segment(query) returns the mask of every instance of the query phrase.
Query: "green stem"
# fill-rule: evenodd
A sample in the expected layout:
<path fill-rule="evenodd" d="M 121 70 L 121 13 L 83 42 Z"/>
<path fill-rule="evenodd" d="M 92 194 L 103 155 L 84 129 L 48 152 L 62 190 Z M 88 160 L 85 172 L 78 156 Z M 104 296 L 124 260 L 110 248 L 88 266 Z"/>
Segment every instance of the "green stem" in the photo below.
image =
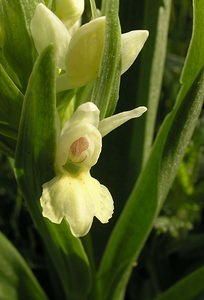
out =
<path fill-rule="evenodd" d="M 90 0 L 90 5 L 91 9 L 92 19 L 94 19 L 98 17 L 97 8 L 95 2 L 95 0 Z"/>

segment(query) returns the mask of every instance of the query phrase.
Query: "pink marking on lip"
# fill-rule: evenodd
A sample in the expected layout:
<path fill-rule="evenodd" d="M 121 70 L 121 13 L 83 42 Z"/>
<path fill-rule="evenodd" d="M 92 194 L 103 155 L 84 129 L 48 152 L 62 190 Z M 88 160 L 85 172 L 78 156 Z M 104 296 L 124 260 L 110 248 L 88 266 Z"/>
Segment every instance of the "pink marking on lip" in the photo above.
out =
<path fill-rule="evenodd" d="M 81 137 L 74 142 L 72 144 L 70 147 L 71 152 L 73 156 L 80 156 L 82 153 L 83 152 L 88 149 L 89 145 L 88 141 L 85 137 Z"/>

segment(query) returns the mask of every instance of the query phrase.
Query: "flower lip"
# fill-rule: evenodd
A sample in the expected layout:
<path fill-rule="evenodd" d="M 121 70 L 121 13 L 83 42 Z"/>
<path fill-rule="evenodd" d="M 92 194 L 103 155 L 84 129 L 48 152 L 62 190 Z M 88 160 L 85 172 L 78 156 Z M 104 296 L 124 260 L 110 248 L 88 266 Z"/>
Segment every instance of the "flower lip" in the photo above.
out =
<path fill-rule="evenodd" d="M 71 176 L 65 173 L 54 178 L 43 185 L 43 192 L 40 201 L 43 211 L 42 210 L 43 216 L 47 218 L 54 223 L 59 224 L 64 217 L 69 224 L 72 234 L 76 237 L 85 236 L 88 232 L 92 224 L 94 216 L 103 223 L 107 223 L 112 216 L 114 208 L 113 205 L 113 200 L 111 195 L 107 188 L 99 183 L 96 179 L 92 178 L 89 172 L 82 172 L 75 176 Z"/>

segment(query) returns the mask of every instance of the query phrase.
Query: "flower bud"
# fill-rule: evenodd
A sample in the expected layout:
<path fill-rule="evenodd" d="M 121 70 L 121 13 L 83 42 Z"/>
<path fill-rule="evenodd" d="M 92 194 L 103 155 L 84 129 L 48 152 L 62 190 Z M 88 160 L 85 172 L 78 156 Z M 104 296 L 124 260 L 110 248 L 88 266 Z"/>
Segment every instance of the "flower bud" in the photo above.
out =
<path fill-rule="evenodd" d="M 56 10 L 55 12 L 58 17 L 65 23 L 68 28 L 72 27 L 76 21 L 80 19 L 81 15 L 83 14 L 84 8 L 84 0 L 56 0 Z"/>
<path fill-rule="evenodd" d="M 148 37 L 149 33 L 148 31 L 144 30 L 135 30 L 122 34 L 121 45 L 121 55 L 122 61 L 121 74 L 122 74 L 127 71 L 137 57 Z"/>
<path fill-rule="evenodd" d="M 50 44 L 54 45 L 56 52 L 56 59 L 57 67 L 64 69 L 65 67 L 65 56 L 69 45 L 70 39 L 70 35 L 65 26 L 57 17 L 57 16 L 44 5 L 41 3 L 37 5 L 37 6 L 33 17 L 30 24 L 32 36 L 34 41 L 35 46 L 39 54 L 45 48 Z"/>
<path fill-rule="evenodd" d="M 105 17 L 101 17 L 96 19 L 95 19 L 84 25 L 79 28 L 73 36 L 70 42 L 69 48 L 66 57 L 66 69 L 67 85 L 70 88 L 78 87 L 82 86 L 95 79 L 98 76 L 102 56 L 104 45 L 105 23 Z"/>

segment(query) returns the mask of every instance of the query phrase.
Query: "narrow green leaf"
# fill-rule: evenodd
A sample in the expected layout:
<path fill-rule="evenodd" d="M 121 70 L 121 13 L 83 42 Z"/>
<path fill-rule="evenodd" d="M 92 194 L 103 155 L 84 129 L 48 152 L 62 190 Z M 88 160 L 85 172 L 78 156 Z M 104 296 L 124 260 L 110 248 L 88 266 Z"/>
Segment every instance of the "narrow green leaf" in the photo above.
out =
<path fill-rule="evenodd" d="M 34 46 L 32 40 L 30 32 L 30 21 L 34 13 L 35 8 L 38 3 L 44 1 L 33 0 L 35 1 L 23 0 L 1 0 L 0 6 L 1 4 L 3 7 L 3 29 L 4 35 L 3 50 L 4 56 L 10 66 L 17 75 L 18 76 L 23 89 L 25 90 L 29 76 L 31 72 L 36 55 L 36 51 Z"/>
<path fill-rule="evenodd" d="M 6 238 L 0 231 L 0 262 L 1 260 L 0 267 L 0 299 L 9 300 L 28 300 L 26 299 L 33 300 L 44 300 L 48 299 L 34 276 L 32 272 L 26 263 L 23 258 L 14 247 Z"/>
<path fill-rule="evenodd" d="M 203 82 L 202 79 L 202 70 L 204 66 L 204 42 L 203 38 L 204 30 L 204 2 L 201 0 L 193 0 L 193 6 L 194 12 L 192 37 L 182 73 L 181 80 L 182 85 L 176 101 L 174 112 L 174 124 L 171 128 L 164 151 L 161 168 L 160 179 L 161 181 L 160 202 L 163 202 L 175 176 L 175 171 L 178 167 L 180 159 L 178 153 L 184 153 L 186 147 L 195 125 L 196 116 L 202 106 L 204 101 L 202 87 Z M 200 78 L 200 83 L 198 79 L 198 88 L 194 83 L 194 87 L 191 90 L 193 94 L 189 93 L 189 89 L 195 81 L 195 78 Z M 185 117 L 188 113 L 188 123 L 186 123 Z M 178 135 L 180 135 L 180 140 L 179 142 Z M 184 129 L 182 133 L 181 127 Z M 198 95 L 195 97 L 195 93 Z M 171 167 L 175 165 L 175 168 Z"/>
<path fill-rule="evenodd" d="M 1 64 L 0 66 L 0 120 L 0 134 L 10 137 L 17 140 L 17 136 L 22 105 L 23 101 L 23 96 L 10 78 L 2 66 Z"/>
<path fill-rule="evenodd" d="M 155 124 L 160 96 L 166 56 L 166 52 L 168 32 L 171 7 L 171 0 L 155 0 L 157 1 L 146 0 L 145 5 L 145 11 L 144 28 L 149 30 L 149 37 L 141 54 L 141 60 L 139 77 L 135 79 L 138 80 L 137 105 L 145 105 L 148 109 L 148 113 L 144 115 L 144 117 L 138 120 L 134 129 L 130 156 L 130 160 L 134 162 L 134 169 L 137 168 L 137 173 L 138 173 L 147 160 L 149 153 L 150 153 L 155 131 Z"/>
<path fill-rule="evenodd" d="M 181 300 L 179 299 L 186 300 L 198 299 L 194 297 L 198 297 L 201 292 L 204 292 L 204 265 L 196 270 L 179 281 L 174 285 L 157 297 L 155 300 L 173 300 L 171 299 L 177 300 Z"/>
<path fill-rule="evenodd" d="M 125 287 L 127 283 L 134 261 L 138 256 L 153 225 L 155 219 L 172 183 L 179 165 L 197 122 L 202 106 L 204 98 L 204 73 L 203 71 L 196 81 L 178 110 L 174 110 L 166 119 L 161 129 L 147 164 L 138 181 L 112 233 L 99 270 L 99 288 L 104 298 L 101 299 L 117 299 Z M 180 128 L 180 130 L 175 130 L 175 128 Z M 172 135 L 176 131 L 175 137 Z M 118 251 L 118 249 L 123 249 L 123 251 Z M 173 146 L 168 148 L 168 145 Z"/>
<path fill-rule="evenodd" d="M 124 295 L 124 290 L 131 272 L 133 262 L 138 256 L 153 225 L 154 221 L 169 190 L 175 177 L 179 164 L 182 159 L 195 127 L 201 111 L 204 99 L 204 59 L 204 46 L 198 54 L 199 56 L 197 70 L 201 70 L 198 72 L 191 73 L 191 62 L 194 58 L 191 54 L 191 48 L 203 32 L 203 28 L 200 23 L 195 20 L 194 25 L 197 29 L 194 28 L 193 34 L 185 69 L 186 75 L 191 84 L 190 90 L 186 88 L 187 93 L 181 92 L 186 87 L 184 82 L 173 110 L 166 118 L 160 130 L 146 165 L 142 172 L 124 209 L 111 235 L 99 269 L 98 275 L 99 289 L 102 296 L 101 299 L 112 299 L 116 300 Z M 204 17 L 203 2 L 194 0 L 194 19 Z"/>
<path fill-rule="evenodd" d="M 157 200 L 157 175 L 159 167 L 159 151 L 155 151 L 151 161 L 147 165 L 146 171 L 140 178 L 137 185 L 133 191 L 112 233 L 105 251 L 100 267 L 98 275 L 99 290 L 102 295 L 101 299 L 106 300 L 110 299 L 117 300 L 120 294 L 123 293 L 136 259 L 145 242 L 146 238 L 152 227 L 154 219 L 155 218 L 158 205 Z"/>
<path fill-rule="evenodd" d="M 12 139 L 3 135 L 0 134 L 0 150 L 8 156 L 14 158 L 15 154 L 15 152 L 16 142 Z"/>
<path fill-rule="evenodd" d="M 85 299 L 87 293 L 90 287 L 90 273 L 88 260 L 80 240 L 72 236 L 66 222 L 62 222 L 62 224 L 58 225 L 52 223 L 42 216 L 39 200 L 42 192 L 41 185 L 54 177 L 54 173 L 53 168 L 55 155 L 56 141 L 56 78 L 55 57 L 53 47 L 49 46 L 42 53 L 37 60 L 31 75 L 25 97 L 19 131 L 19 137 L 17 145 L 16 158 L 16 170 L 18 181 L 30 213 L 47 249 L 49 258 L 50 257 L 62 286 L 66 299 Z"/>
<path fill-rule="evenodd" d="M 204 65 L 204 41 L 203 37 L 204 19 L 204 2 L 201 0 L 194 0 L 193 3 L 194 16 L 193 21 L 193 31 L 189 51 L 188 51 L 184 67 L 182 73 L 181 79 L 182 87 L 183 87 L 181 93 L 180 98 L 180 102 L 184 95 L 188 90 L 192 84 L 195 78 L 197 77 L 201 70 Z"/>
<path fill-rule="evenodd" d="M 161 206 L 165 200 L 167 195 L 176 175 L 178 168 L 185 153 L 186 148 L 191 138 L 201 112 L 204 100 L 204 68 L 203 68 L 185 97 L 183 99 L 183 87 L 181 87 L 181 91 L 178 96 L 177 102 L 173 110 L 166 120 L 166 140 L 161 158 L 161 162 L 160 169 L 158 189 L 159 189 L 159 202 Z M 161 138 L 162 137 L 158 136 L 158 143 Z M 188 76 L 191 76 L 190 72 Z M 163 129 L 161 128 L 161 134 Z"/>
<path fill-rule="evenodd" d="M 39 191 L 41 185 L 48 177 L 53 175 L 53 163 L 55 154 L 56 142 L 56 107 L 55 84 L 55 57 L 53 47 L 48 47 L 38 59 L 35 65 L 30 78 L 26 92 L 22 111 L 22 115 L 20 125 L 18 142 L 16 156 L 16 164 L 17 168 L 22 169 L 24 174 L 28 174 L 27 183 L 27 195 L 30 192 L 35 195 L 36 186 Z M 26 155 L 22 155 L 23 152 Z"/>
<path fill-rule="evenodd" d="M 0 3 L 0 51 L 3 45 L 4 36 L 3 23 L 2 21 L 3 17 L 3 9 L 1 1 L 3 0 L 1 0 Z M 1 54 L 0 56 L 1 58 Z"/>
<path fill-rule="evenodd" d="M 105 40 L 104 50 L 101 64 L 101 68 L 100 73 L 98 78 L 94 84 L 93 89 L 91 100 L 97 105 L 100 110 L 101 119 L 108 115 L 110 115 L 114 112 L 119 96 L 120 74 L 120 57 L 121 53 L 120 49 L 121 39 L 121 34 L 119 20 L 118 16 L 119 0 L 109 0 L 103 13 L 106 17 L 106 21 Z"/>

